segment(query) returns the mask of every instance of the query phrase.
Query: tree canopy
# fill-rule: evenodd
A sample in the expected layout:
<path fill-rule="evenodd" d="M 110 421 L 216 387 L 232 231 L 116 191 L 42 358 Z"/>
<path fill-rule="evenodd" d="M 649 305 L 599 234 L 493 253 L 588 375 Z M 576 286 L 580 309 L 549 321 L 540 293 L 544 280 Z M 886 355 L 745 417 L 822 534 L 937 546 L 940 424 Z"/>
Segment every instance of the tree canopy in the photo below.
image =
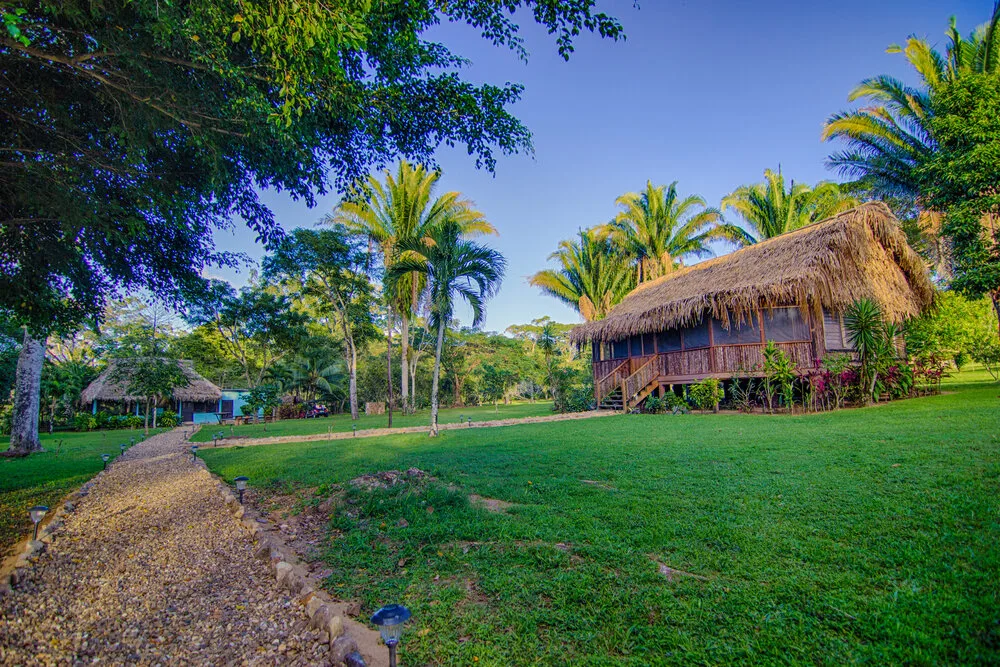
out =
<path fill-rule="evenodd" d="M 616 40 L 623 35 L 618 21 L 594 9 L 595 0 L 464 0 L 444 4 L 427 0 L 320 2 L 316 0 L 191 0 L 172 2 L 153 0 L 40 0 L 5 3 L 0 56 L 6 82 L 0 91 L 0 151 L 0 307 L 38 334 L 75 328 L 84 318 L 98 318 L 108 295 L 144 286 L 170 298 L 197 282 L 204 266 L 234 264 L 239 258 L 216 250 L 211 233 L 242 218 L 265 244 L 281 236 L 273 214 L 257 195 L 261 189 L 279 190 L 311 203 L 333 183 L 344 184 L 399 154 L 427 160 L 439 145 L 464 145 L 478 165 L 492 170 L 497 154 L 530 150 L 530 132 L 507 110 L 521 95 L 520 85 L 471 84 L 461 77 L 464 59 L 422 35 L 440 21 L 460 21 L 478 29 L 486 40 L 526 56 L 511 14 L 521 7 L 555 36 L 559 53 L 568 58 L 575 36 L 585 29 Z"/>

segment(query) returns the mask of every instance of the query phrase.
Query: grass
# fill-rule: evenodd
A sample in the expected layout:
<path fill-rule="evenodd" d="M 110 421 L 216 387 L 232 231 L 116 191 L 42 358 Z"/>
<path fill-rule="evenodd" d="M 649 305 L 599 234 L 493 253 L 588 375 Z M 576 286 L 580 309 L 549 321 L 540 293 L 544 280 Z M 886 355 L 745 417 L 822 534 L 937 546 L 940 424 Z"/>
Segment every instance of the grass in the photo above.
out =
<path fill-rule="evenodd" d="M 101 454 L 108 453 L 114 457 L 120 453 L 120 444 L 140 435 L 141 431 L 124 431 L 42 434 L 41 439 L 46 451 L 17 459 L 0 458 L 0 554 L 4 554 L 30 531 L 31 525 L 27 517 L 27 509 L 35 505 L 56 506 L 60 499 L 86 482 L 102 469 Z"/>
<path fill-rule="evenodd" d="M 271 437 L 318 434 L 327 433 L 329 428 L 334 432 L 351 432 L 354 424 L 349 414 L 338 414 L 327 418 L 283 420 L 267 424 L 265 429 L 263 424 L 248 424 L 234 428 L 209 425 L 204 427 L 191 438 L 193 442 L 211 442 L 213 433 L 220 432 L 241 437 Z M 472 417 L 473 422 L 552 415 L 552 401 L 539 401 L 534 403 L 516 402 L 508 405 L 440 409 L 438 424 L 459 422 L 459 416 Z M 418 410 L 412 416 L 394 412 L 393 427 L 427 426 L 430 422 L 430 410 Z M 387 428 L 387 415 L 375 415 L 369 416 L 362 414 L 357 421 L 358 430 Z"/>
<path fill-rule="evenodd" d="M 1000 476 L 1000 386 L 983 382 L 986 373 L 971 372 L 952 379 L 944 394 L 869 408 L 803 416 L 723 415 L 633 416 L 444 433 L 436 439 L 413 435 L 203 451 L 210 468 L 227 479 L 245 473 L 258 493 L 300 493 L 303 504 L 315 503 L 358 474 L 416 466 L 433 474 L 438 481 L 371 492 L 347 488 L 337 504 L 319 555 L 331 572 L 325 584 L 336 597 L 361 600 L 364 616 L 386 601 L 404 602 L 414 613 L 402 646 L 404 664 L 846 664 L 997 664 L 1000 659 L 1000 508 L 996 491 Z M 506 513 L 493 513 L 469 503 L 469 492 L 514 503 Z M 698 576 L 668 580 L 658 572 L 658 562 Z"/>

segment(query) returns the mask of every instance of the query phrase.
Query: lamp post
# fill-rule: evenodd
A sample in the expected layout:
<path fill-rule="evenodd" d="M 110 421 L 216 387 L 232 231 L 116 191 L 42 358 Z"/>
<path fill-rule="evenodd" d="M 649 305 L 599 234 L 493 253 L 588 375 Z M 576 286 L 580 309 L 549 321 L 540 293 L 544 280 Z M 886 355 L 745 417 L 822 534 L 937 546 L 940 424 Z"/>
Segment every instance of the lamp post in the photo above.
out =
<path fill-rule="evenodd" d="M 106 470 L 108 461 L 109 461 L 110 457 L 110 455 L 105 453 L 101 455 L 101 457 L 103 464 L 103 470 Z"/>
<path fill-rule="evenodd" d="M 411 612 L 404 606 L 397 604 L 392 604 L 383 607 L 376 611 L 371 620 L 373 624 L 379 627 L 380 634 L 389 651 L 389 667 L 396 667 L 396 649 L 401 637 L 403 624 L 411 617 Z"/>
<path fill-rule="evenodd" d="M 243 497 L 246 486 L 249 479 L 245 476 L 240 476 L 233 479 L 239 494 L 239 499 L 241 506 L 243 503 Z"/>
<path fill-rule="evenodd" d="M 48 511 L 49 508 L 45 506 L 34 506 L 29 509 L 29 516 L 34 525 L 33 541 L 38 539 L 38 531 L 39 523 Z"/>

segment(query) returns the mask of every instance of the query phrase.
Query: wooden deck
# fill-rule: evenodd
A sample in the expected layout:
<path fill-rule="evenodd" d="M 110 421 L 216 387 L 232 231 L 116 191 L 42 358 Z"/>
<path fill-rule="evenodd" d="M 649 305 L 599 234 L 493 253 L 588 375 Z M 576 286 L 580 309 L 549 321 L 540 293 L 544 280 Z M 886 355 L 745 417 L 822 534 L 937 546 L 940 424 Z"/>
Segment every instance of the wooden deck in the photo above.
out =
<path fill-rule="evenodd" d="M 620 389 L 627 402 L 644 389 L 652 389 L 678 384 L 688 384 L 708 378 L 728 379 L 736 376 L 759 377 L 763 375 L 764 352 L 765 344 L 754 343 L 716 346 L 593 362 L 595 394 L 598 404 L 605 398 Z M 811 368 L 817 355 L 813 341 L 776 342 L 777 347 L 785 353 L 798 368 Z"/>

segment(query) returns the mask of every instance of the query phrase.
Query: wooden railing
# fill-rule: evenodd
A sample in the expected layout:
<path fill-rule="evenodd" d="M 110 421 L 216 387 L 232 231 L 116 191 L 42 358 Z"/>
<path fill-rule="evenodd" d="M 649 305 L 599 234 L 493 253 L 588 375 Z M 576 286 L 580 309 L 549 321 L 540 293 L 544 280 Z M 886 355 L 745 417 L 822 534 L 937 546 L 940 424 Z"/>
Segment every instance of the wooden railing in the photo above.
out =
<path fill-rule="evenodd" d="M 623 408 L 627 413 L 630 401 L 652 382 L 659 375 L 660 365 L 659 360 L 657 356 L 653 356 L 633 373 L 622 381 L 623 404 Z"/>
<path fill-rule="evenodd" d="M 599 406 L 602 400 L 620 386 L 621 382 L 628 374 L 629 360 L 625 359 L 606 375 L 595 382 L 595 400 Z"/>
<path fill-rule="evenodd" d="M 763 362 L 764 344 L 751 343 L 700 348 L 626 359 L 595 383 L 595 392 L 599 402 L 617 387 L 624 389 L 623 400 L 630 400 L 656 377 L 667 384 L 674 378 L 686 382 L 713 376 L 722 377 L 740 374 L 759 375 Z M 814 349 L 810 341 L 776 342 L 777 347 L 785 352 L 799 369 L 813 368 Z M 595 378 L 609 362 L 599 362 L 594 364 Z M 634 387 L 640 380 L 644 381 L 641 386 Z"/>

